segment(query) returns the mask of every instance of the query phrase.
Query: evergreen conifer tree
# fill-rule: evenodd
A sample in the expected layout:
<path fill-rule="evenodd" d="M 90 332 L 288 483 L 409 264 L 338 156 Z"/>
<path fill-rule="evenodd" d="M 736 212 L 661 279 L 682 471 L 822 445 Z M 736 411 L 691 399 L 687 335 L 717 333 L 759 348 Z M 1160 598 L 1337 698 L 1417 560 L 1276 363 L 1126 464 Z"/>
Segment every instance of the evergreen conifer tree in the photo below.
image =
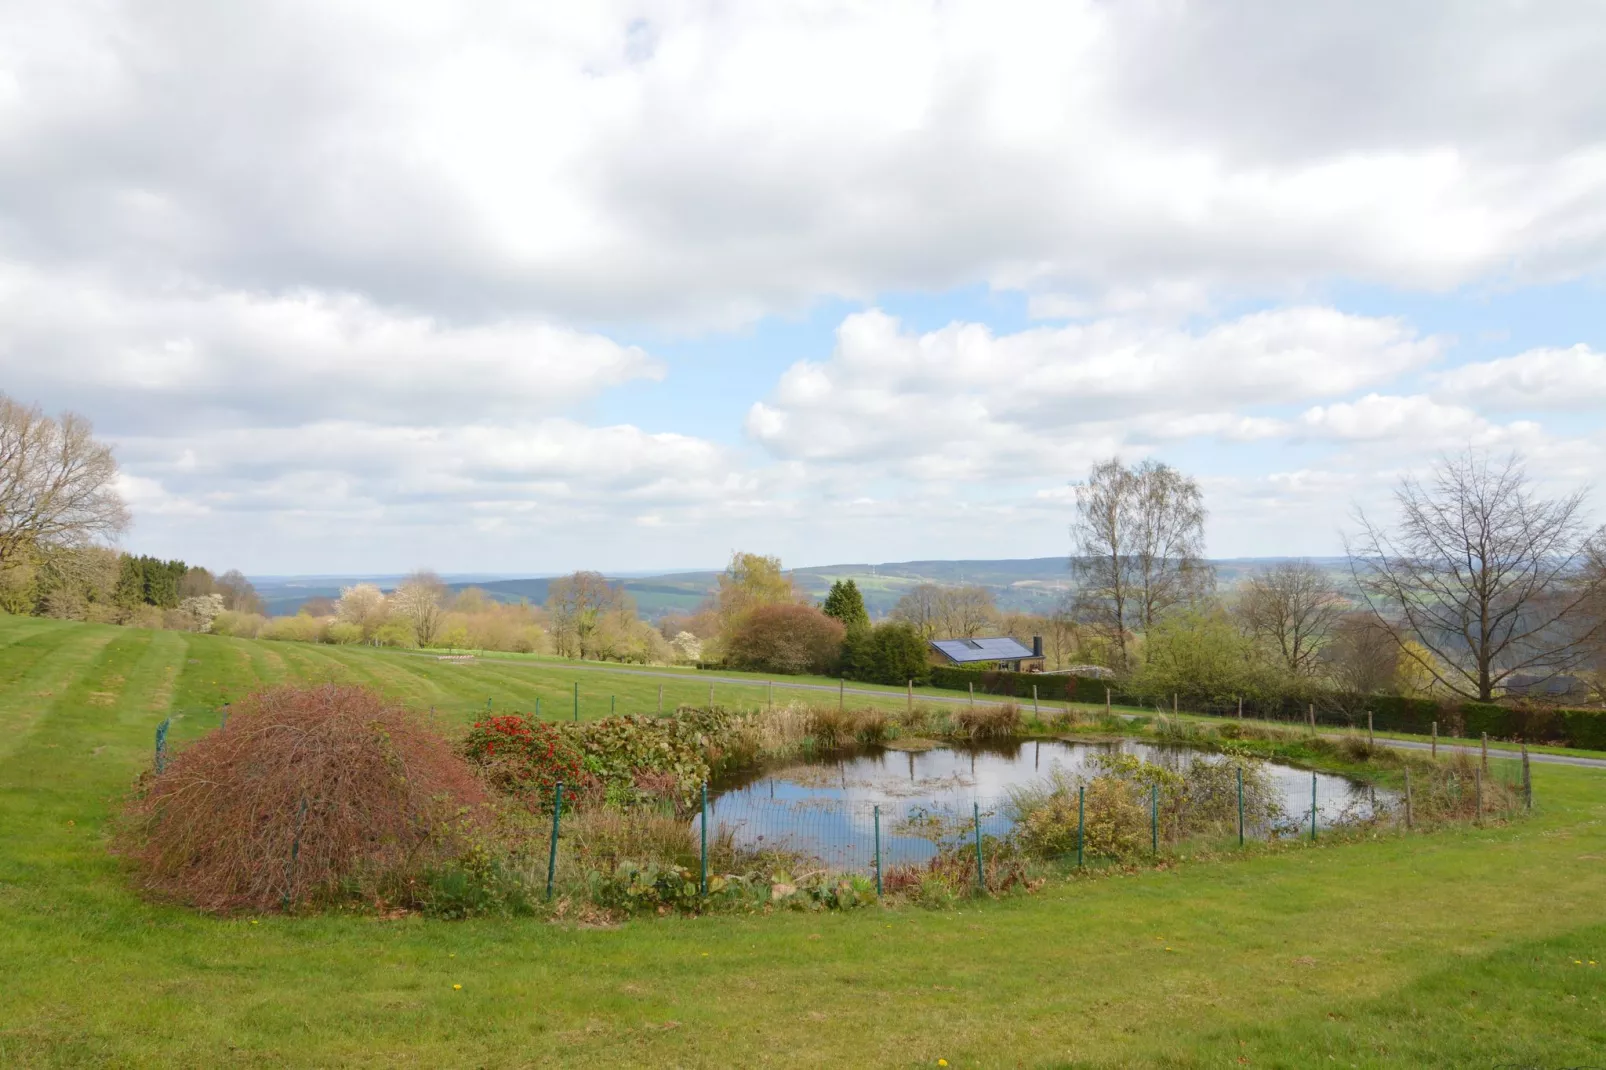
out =
<path fill-rule="evenodd" d="M 867 627 L 869 623 L 869 618 L 860 592 L 854 580 L 835 580 L 822 605 L 822 609 L 825 614 L 838 620 L 851 631 Z"/>

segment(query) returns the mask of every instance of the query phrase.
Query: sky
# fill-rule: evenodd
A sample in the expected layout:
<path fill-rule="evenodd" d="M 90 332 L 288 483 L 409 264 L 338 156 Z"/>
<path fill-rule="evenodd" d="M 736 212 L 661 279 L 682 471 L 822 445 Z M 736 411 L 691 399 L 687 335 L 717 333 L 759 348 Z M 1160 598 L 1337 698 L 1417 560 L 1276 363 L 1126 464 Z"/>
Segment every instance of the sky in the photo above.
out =
<path fill-rule="evenodd" d="M 1098 459 L 1155 457 L 1199 479 L 1210 511 L 1206 551 L 1216 557 L 1338 554 L 1356 508 L 1386 514 L 1391 486 L 1452 450 L 1519 451 L 1545 490 L 1594 487 L 1597 519 L 1606 506 L 1606 21 L 1595 2 L 1184 2 L 1180 0 L 508 4 L 372 0 L 219 4 L 198 0 L 0 0 L 0 388 L 17 400 L 84 414 L 115 448 L 134 521 L 125 548 L 253 574 L 439 571 L 505 574 L 716 567 L 737 549 L 779 554 L 787 565 L 1068 554 L 1075 484 Z"/>

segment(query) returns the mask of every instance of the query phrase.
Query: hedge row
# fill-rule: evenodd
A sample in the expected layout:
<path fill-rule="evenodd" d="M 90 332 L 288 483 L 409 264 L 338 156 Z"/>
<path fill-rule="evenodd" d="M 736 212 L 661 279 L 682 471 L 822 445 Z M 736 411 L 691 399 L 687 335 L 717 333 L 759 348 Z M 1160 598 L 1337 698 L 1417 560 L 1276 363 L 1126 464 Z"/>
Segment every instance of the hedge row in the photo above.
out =
<path fill-rule="evenodd" d="M 1483 703 L 1441 703 L 1435 700 L 1386 695 L 1361 695 L 1325 692 L 1310 696 L 1291 696 L 1270 700 L 1245 699 L 1242 710 L 1249 717 L 1277 720 L 1305 720 L 1312 705 L 1319 723 L 1363 727 L 1370 711 L 1375 730 L 1427 735 L 1436 721 L 1442 735 L 1475 738 L 1486 732 L 1491 738 L 1562 744 L 1581 748 L 1606 750 L 1606 709 L 1555 709 L 1524 705 L 1508 706 Z M 935 687 L 1029 700 L 1035 691 L 1040 700 L 1103 705 L 1109 687 L 1111 701 L 1118 705 L 1150 705 L 1142 698 L 1114 690 L 1110 682 L 1091 678 L 940 666 L 930 670 L 930 682 Z M 1181 694 L 1176 703 L 1185 712 L 1232 715 L 1238 706 Z"/>

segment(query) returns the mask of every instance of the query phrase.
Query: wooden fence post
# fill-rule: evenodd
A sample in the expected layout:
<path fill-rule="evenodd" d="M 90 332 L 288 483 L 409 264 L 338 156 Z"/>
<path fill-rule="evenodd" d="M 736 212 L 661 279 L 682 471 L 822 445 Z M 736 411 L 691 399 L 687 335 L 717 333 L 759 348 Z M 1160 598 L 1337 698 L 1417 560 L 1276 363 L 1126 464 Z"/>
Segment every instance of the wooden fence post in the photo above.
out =
<path fill-rule="evenodd" d="M 1369 748 L 1375 747 L 1375 739 L 1373 717 L 1373 712 L 1369 710 L 1367 711 L 1368 739 Z"/>
<path fill-rule="evenodd" d="M 1405 825 L 1408 830 L 1412 828 L 1412 796 L 1410 770 L 1407 766 L 1404 771 L 1404 807 Z"/>
<path fill-rule="evenodd" d="M 1529 755 L 1525 740 L 1521 744 L 1522 782 L 1525 810 L 1532 810 L 1532 788 Z"/>
<path fill-rule="evenodd" d="M 1432 722 L 1431 735 L 1431 756 L 1436 759 L 1437 755 L 1438 741 L 1438 723 L 1436 720 Z"/>

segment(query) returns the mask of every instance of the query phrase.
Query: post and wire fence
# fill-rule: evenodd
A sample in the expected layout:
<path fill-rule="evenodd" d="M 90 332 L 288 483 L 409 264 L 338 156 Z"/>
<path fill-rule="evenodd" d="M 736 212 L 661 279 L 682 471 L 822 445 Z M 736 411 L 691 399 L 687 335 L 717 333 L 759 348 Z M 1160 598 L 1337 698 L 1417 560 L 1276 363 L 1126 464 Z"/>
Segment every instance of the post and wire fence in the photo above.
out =
<path fill-rule="evenodd" d="M 857 876 L 873 882 L 877 896 L 907 889 L 934 874 L 977 891 L 997 891 L 1030 871 L 1089 871 L 1102 868 L 1141 866 L 1204 850 L 1225 851 L 1264 843 L 1320 840 L 1352 833 L 1407 832 L 1431 823 L 1479 824 L 1508 817 L 1531 805 L 1531 772 L 1495 776 L 1476 764 L 1470 771 L 1441 771 L 1387 790 L 1313 772 L 1289 770 L 1245 784 L 1244 768 L 1206 787 L 1100 779 L 1067 785 L 1047 795 L 982 796 L 956 792 L 858 798 L 821 794 L 817 785 L 765 778 L 720 793 L 702 784 L 689 811 L 677 811 L 682 834 L 678 856 L 704 896 L 712 875 L 781 870 L 793 875 Z M 563 822 L 584 820 L 563 810 L 561 784 L 557 787 L 546 878 L 549 898 L 555 883 L 612 860 L 559 855 Z"/>

